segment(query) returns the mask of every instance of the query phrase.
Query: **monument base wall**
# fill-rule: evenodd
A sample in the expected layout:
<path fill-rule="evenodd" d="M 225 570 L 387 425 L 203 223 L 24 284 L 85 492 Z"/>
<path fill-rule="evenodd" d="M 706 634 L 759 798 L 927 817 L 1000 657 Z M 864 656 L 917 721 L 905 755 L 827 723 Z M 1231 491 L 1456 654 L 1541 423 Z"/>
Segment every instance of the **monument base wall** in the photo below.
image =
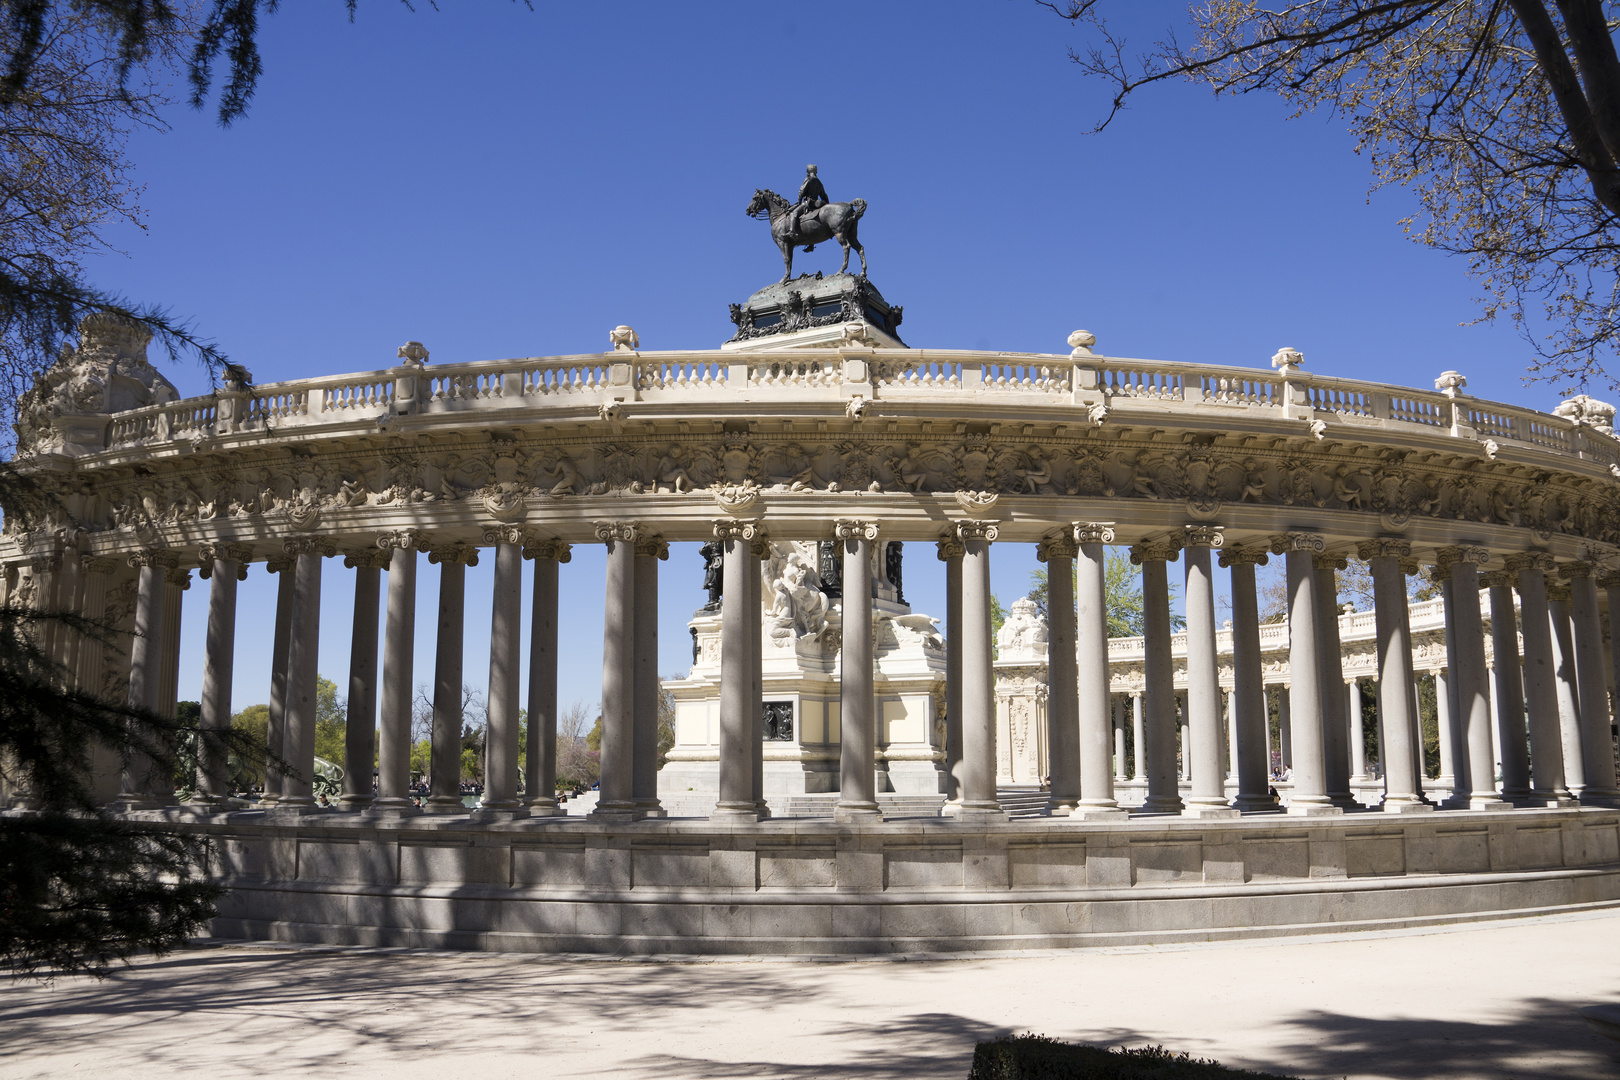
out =
<path fill-rule="evenodd" d="M 252 811 L 175 822 L 212 838 L 222 882 L 229 887 L 211 931 L 220 938 L 510 951 L 663 954 L 830 954 L 935 953 L 1164 943 L 1416 926 L 1620 904 L 1620 811 L 1584 809 L 1389 816 L 1367 811 L 1336 819 L 1290 819 L 1274 813 L 1218 822 L 1144 817 L 1117 823 L 1035 818 L 987 827 L 920 818 L 854 826 L 801 817 L 736 828 L 677 818 L 610 826 L 567 817 L 476 825 L 461 817 L 379 820 L 338 813 L 283 820 Z"/>

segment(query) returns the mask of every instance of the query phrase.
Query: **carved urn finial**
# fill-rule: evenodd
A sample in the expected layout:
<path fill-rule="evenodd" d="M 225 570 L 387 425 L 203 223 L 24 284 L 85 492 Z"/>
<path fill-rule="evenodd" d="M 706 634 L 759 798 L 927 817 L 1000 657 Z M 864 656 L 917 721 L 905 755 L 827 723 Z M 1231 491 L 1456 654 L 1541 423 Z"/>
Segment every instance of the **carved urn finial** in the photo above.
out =
<path fill-rule="evenodd" d="M 615 351 L 624 352 L 635 352 L 639 347 L 639 337 L 636 332 L 631 326 L 622 324 L 615 327 L 610 333 L 610 341 Z"/>
<path fill-rule="evenodd" d="M 1274 369 L 1285 375 L 1292 374 L 1302 367 L 1304 362 L 1303 354 L 1298 350 L 1290 346 L 1283 346 L 1271 357 L 1271 362 Z"/>
<path fill-rule="evenodd" d="M 421 366 L 427 364 L 429 357 L 429 350 L 419 341 L 408 341 L 397 350 L 397 358 L 405 361 L 405 366 Z"/>
<path fill-rule="evenodd" d="M 1092 348 L 1096 343 L 1096 338 L 1094 334 L 1086 330 L 1081 329 L 1073 332 L 1068 336 L 1067 341 L 1073 350 L 1071 356 L 1077 358 L 1093 356 Z"/>
<path fill-rule="evenodd" d="M 1434 384 L 1435 388 L 1449 398 L 1454 398 L 1458 396 L 1462 388 L 1467 385 L 1467 377 L 1456 371 L 1445 371 L 1435 379 Z"/>

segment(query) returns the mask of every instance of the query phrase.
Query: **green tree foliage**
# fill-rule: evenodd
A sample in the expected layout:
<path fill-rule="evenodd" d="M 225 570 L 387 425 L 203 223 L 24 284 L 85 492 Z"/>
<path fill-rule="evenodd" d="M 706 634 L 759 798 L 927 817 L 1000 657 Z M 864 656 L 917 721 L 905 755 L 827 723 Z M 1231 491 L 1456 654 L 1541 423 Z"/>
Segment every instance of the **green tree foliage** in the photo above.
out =
<path fill-rule="evenodd" d="M 231 717 L 231 730 L 251 745 L 261 746 L 267 744 L 269 719 L 269 707 L 266 703 L 248 706 Z M 247 791 L 253 788 L 262 788 L 265 782 L 266 765 L 262 758 L 232 754 L 230 765 L 231 788 L 235 791 Z"/>
<path fill-rule="evenodd" d="M 1274 92 L 1303 112 L 1322 108 L 1345 118 L 1372 170 L 1372 186 L 1401 185 L 1415 192 L 1421 209 L 1399 224 L 1416 241 L 1464 258 L 1484 289 L 1483 319 L 1506 313 L 1538 353 L 1532 376 L 1574 387 L 1592 376 L 1617 386 L 1603 365 L 1620 340 L 1620 66 L 1613 35 L 1614 4 L 1591 0 L 1323 0 L 1265 6 L 1246 0 L 1213 0 L 1190 7 L 1191 45 L 1182 46 L 1173 34 L 1135 57 L 1104 21 L 1109 0 L 1045 0 L 1043 5 L 1088 28 L 1090 42 L 1071 58 L 1114 87 L 1112 119 L 1136 89 L 1167 79 L 1192 79 L 1223 93 Z M 1546 337 L 1531 328 L 1543 320 L 1554 329 Z"/>
<path fill-rule="evenodd" d="M 346 700 L 340 697 L 335 683 L 323 676 L 317 675 L 315 750 L 316 757 L 340 766 L 343 762 L 346 736 Z"/>
<path fill-rule="evenodd" d="M 1134 637 L 1144 634 L 1144 605 L 1142 593 L 1140 568 L 1132 563 L 1127 553 L 1119 549 L 1110 549 L 1104 558 L 1104 587 L 1108 619 L 1108 633 L 1110 637 Z M 1049 588 L 1047 570 L 1043 567 L 1031 571 L 1029 596 L 1034 602 L 1041 617 L 1047 618 Z M 993 632 L 998 631 L 1005 617 L 997 618 L 1002 609 L 999 600 L 992 599 Z M 1179 630 L 1185 627 L 1185 618 L 1172 612 L 1171 618 L 1172 628 Z M 1169 594 L 1172 601 L 1179 593 L 1179 587 L 1172 579 L 1169 583 Z"/>
<path fill-rule="evenodd" d="M 657 761 L 660 768 L 665 764 L 669 752 L 674 746 L 676 737 L 675 728 L 676 701 L 672 692 L 666 686 L 662 676 L 658 685 L 658 716 L 657 720 L 658 742 L 658 752 Z"/>

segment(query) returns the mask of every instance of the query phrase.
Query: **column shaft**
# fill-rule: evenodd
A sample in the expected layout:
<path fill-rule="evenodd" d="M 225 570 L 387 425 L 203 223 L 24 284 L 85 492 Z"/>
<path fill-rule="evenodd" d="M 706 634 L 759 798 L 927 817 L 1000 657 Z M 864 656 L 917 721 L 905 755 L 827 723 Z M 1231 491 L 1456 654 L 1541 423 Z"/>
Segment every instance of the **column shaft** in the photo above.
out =
<path fill-rule="evenodd" d="M 659 561 L 667 556 L 668 547 L 661 539 L 637 541 L 635 562 L 634 665 L 635 672 L 634 703 L 633 795 L 636 817 L 665 817 L 658 795 L 659 678 L 658 673 L 658 599 Z"/>
<path fill-rule="evenodd" d="M 1433 810 L 1422 798 L 1421 774 L 1416 771 L 1417 757 L 1413 746 L 1417 705 L 1412 667 L 1411 636 L 1405 577 L 1399 561 L 1411 553 L 1408 542 L 1385 540 L 1362 546 L 1361 555 L 1368 561 L 1374 584 L 1378 708 L 1382 723 L 1380 751 L 1386 785 L 1382 809 L 1393 813 Z"/>
<path fill-rule="evenodd" d="M 1447 619 L 1457 651 L 1452 661 L 1452 674 L 1455 682 L 1461 730 L 1466 733 L 1467 775 L 1459 777 L 1453 796 L 1456 804 L 1476 809 L 1505 809 L 1508 805 L 1497 797 L 1495 786 L 1495 759 L 1491 730 L 1494 722 L 1490 705 L 1483 630 L 1484 620 L 1479 601 L 1478 563 L 1485 561 L 1485 551 L 1463 548 L 1450 564 L 1450 589 L 1447 606 Z"/>
<path fill-rule="evenodd" d="M 964 522 L 960 525 L 963 548 L 963 729 L 962 800 L 957 814 L 966 819 L 990 819 L 1006 817 L 998 802 L 996 786 L 996 726 L 990 609 L 991 593 L 989 550 L 997 530 L 986 522 Z M 846 579 L 846 604 L 849 585 Z"/>
<path fill-rule="evenodd" d="M 322 554 L 311 547 L 298 553 L 294 571 L 295 591 L 288 654 L 285 719 L 284 755 L 293 771 L 284 779 L 283 791 L 277 806 L 306 807 L 314 805 L 315 740 L 318 697 L 318 658 L 322 564 Z"/>
<path fill-rule="evenodd" d="M 557 758 L 558 603 L 559 564 L 571 558 L 568 545 L 549 539 L 530 548 L 535 563 L 528 695 L 526 763 L 526 798 L 531 816 L 557 816 L 564 812 L 556 800 Z"/>
<path fill-rule="evenodd" d="M 1166 559 L 1174 556 L 1174 551 L 1144 549 L 1132 555 L 1142 568 L 1142 592 L 1144 608 L 1144 704 L 1147 747 L 1147 794 L 1142 808 L 1149 812 L 1178 813 L 1184 808 L 1179 793 L 1179 772 L 1176 755 L 1178 721 L 1171 647 L 1171 633 Z"/>
<path fill-rule="evenodd" d="M 1323 746 L 1327 793 L 1333 804 L 1349 810 L 1357 805 L 1348 785 L 1351 772 L 1349 748 L 1349 730 L 1342 664 L 1336 572 L 1345 565 L 1344 560 L 1332 555 L 1318 557 L 1316 570 L 1317 610 L 1323 715 Z"/>
<path fill-rule="evenodd" d="M 1288 812 L 1296 816 L 1343 812 L 1341 807 L 1334 806 L 1327 792 L 1326 749 L 1324 742 L 1324 689 L 1322 682 L 1321 638 L 1318 613 L 1319 593 L 1310 541 L 1301 541 L 1286 551 L 1287 583 L 1289 597 L 1290 657 L 1289 712 L 1293 762 L 1293 788 Z"/>
<path fill-rule="evenodd" d="M 954 536 L 941 539 L 938 544 L 939 558 L 945 563 L 946 585 L 946 694 L 945 749 L 946 794 L 948 805 L 959 805 L 961 798 L 961 779 L 963 755 L 962 699 L 963 625 L 962 592 L 962 545 Z"/>
<path fill-rule="evenodd" d="M 607 547 L 606 592 L 603 659 L 600 799 L 591 816 L 599 820 L 629 820 L 634 815 L 633 761 L 634 741 L 634 616 L 635 608 L 634 527 L 607 526 L 618 531 L 604 537 Z"/>
<path fill-rule="evenodd" d="M 1571 798 L 1566 785 L 1561 731 L 1558 682 L 1545 570 L 1551 563 L 1551 559 L 1533 553 L 1514 557 L 1516 566 L 1523 640 L 1523 674 L 1525 686 L 1532 790 L 1531 799 L 1535 805 L 1559 805 Z"/>
<path fill-rule="evenodd" d="M 1127 779 L 1126 724 L 1125 720 L 1124 697 L 1114 696 L 1111 703 L 1112 707 L 1114 746 L 1114 760 L 1115 766 L 1114 779 L 1116 783 Z"/>
<path fill-rule="evenodd" d="M 133 638 L 130 647 L 130 679 L 127 703 L 130 707 L 156 713 L 158 708 L 164 605 L 164 567 L 154 561 L 139 564 Z M 144 809 L 164 805 L 155 795 L 159 782 L 156 762 L 146 754 L 134 750 L 121 776 L 121 790 L 115 803 L 126 809 Z M 139 729 L 142 739 L 153 739 L 155 733 L 142 724 Z"/>
<path fill-rule="evenodd" d="M 728 821 L 758 821 L 758 812 L 752 792 L 750 744 L 755 726 L 750 711 L 753 648 L 749 640 L 751 620 L 748 608 L 751 600 L 749 540 L 744 537 L 742 528 L 728 521 L 716 524 L 716 535 L 723 547 L 723 582 L 721 616 L 721 677 L 718 782 L 718 800 L 712 819 Z M 846 582 L 846 604 L 849 588 Z"/>
<path fill-rule="evenodd" d="M 1519 638 L 1513 600 L 1512 574 L 1503 572 L 1493 576 L 1489 586 L 1495 682 L 1494 704 L 1498 746 L 1502 770 L 1502 799 L 1522 806 L 1530 796 L 1525 699 L 1519 652 Z"/>
<path fill-rule="evenodd" d="M 1575 645 L 1571 611 L 1571 594 L 1568 586 L 1562 584 L 1555 589 L 1549 586 L 1549 615 L 1560 732 L 1560 739 L 1566 783 L 1572 795 L 1578 797 L 1587 785 L 1581 735 L 1581 714 Z"/>
<path fill-rule="evenodd" d="M 1449 676 L 1446 669 L 1436 669 L 1433 674 L 1437 716 L 1437 736 L 1439 756 L 1439 782 L 1454 792 L 1457 786 L 1457 757 L 1454 737 L 1455 729 L 1451 713 L 1452 696 L 1449 685 Z"/>
<path fill-rule="evenodd" d="M 266 764 L 264 797 L 260 805 L 267 808 L 279 802 L 286 778 L 284 756 L 288 653 L 290 648 L 296 582 L 295 559 L 272 560 L 267 568 L 278 575 L 277 601 L 272 649 L 272 668 L 268 709 L 266 737 L 270 757 Z"/>
<path fill-rule="evenodd" d="M 374 549 L 364 555 L 345 559 L 356 570 L 346 717 L 343 789 L 340 803 L 347 809 L 364 810 L 375 800 L 373 777 L 376 757 L 378 616 L 381 564 L 386 555 Z"/>
<path fill-rule="evenodd" d="M 763 592 L 762 554 L 766 549 L 765 541 L 758 539 L 750 544 L 748 578 L 752 592 L 749 606 L 750 678 L 750 713 L 753 733 L 750 742 L 750 788 L 760 821 L 767 819 L 772 815 L 764 795 L 763 764 L 764 730 L 763 699 Z"/>
<path fill-rule="evenodd" d="M 876 799 L 875 757 L 876 745 L 875 688 L 873 673 L 873 628 L 869 581 L 871 573 L 872 542 L 876 537 L 876 528 L 861 522 L 839 522 L 836 533 L 843 560 L 843 597 L 841 639 L 840 690 L 841 713 L 840 794 L 834 816 L 841 821 L 876 819 L 881 816 Z"/>
<path fill-rule="evenodd" d="M 1571 605 L 1576 661 L 1581 742 L 1585 785 L 1580 795 L 1581 805 L 1620 806 L 1608 696 L 1608 681 L 1604 673 L 1602 631 L 1596 586 L 1588 568 L 1581 564 L 1567 565 L 1572 595 Z"/>
<path fill-rule="evenodd" d="M 1133 779 L 1139 782 L 1146 779 L 1146 744 L 1143 694 L 1139 693 L 1130 694 L 1132 721 L 1133 753 Z"/>
<path fill-rule="evenodd" d="M 465 811 L 460 789 L 461 773 L 461 736 L 464 723 L 463 694 L 465 575 L 467 559 L 476 557 L 456 551 L 435 551 L 429 557 L 440 564 L 440 584 L 437 616 L 430 769 L 430 792 L 425 808 L 428 812 L 459 814 Z"/>
<path fill-rule="evenodd" d="M 1047 563 L 1048 597 L 1047 727 L 1049 791 L 1048 808 L 1051 815 L 1068 814 L 1079 805 L 1082 787 L 1082 757 L 1096 760 L 1087 764 L 1108 763 L 1107 729 L 1102 727 L 1100 743 L 1089 724 L 1082 744 L 1079 678 L 1088 680 L 1083 692 L 1089 720 L 1106 722 L 1106 652 L 1101 680 L 1096 677 L 1094 655 L 1086 656 L 1086 670 L 1079 670 L 1076 649 L 1077 625 L 1073 544 L 1065 540 L 1039 545 L 1038 556 Z M 1087 779 L 1111 788 L 1111 769 L 1105 769 L 1102 781 L 1097 780 L 1095 767 L 1087 770 Z M 1087 613 L 1088 631 L 1095 620 L 1095 612 Z"/>
<path fill-rule="evenodd" d="M 411 810 L 410 773 L 412 726 L 413 673 L 417 554 L 413 539 L 407 536 L 389 549 L 387 608 L 385 620 L 378 759 L 378 790 L 373 809 L 401 812 Z"/>
<path fill-rule="evenodd" d="M 230 729 L 238 573 L 242 564 L 225 554 L 215 553 L 209 561 L 210 589 L 201 695 L 195 804 L 218 805 L 229 796 L 228 758 L 229 748 L 223 737 Z"/>
<path fill-rule="evenodd" d="M 1075 707 L 1079 757 L 1079 801 L 1070 812 L 1077 817 L 1122 817 L 1115 795 L 1114 776 L 1125 768 L 1124 735 L 1118 708 L 1111 710 L 1108 659 L 1108 619 L 1106 589 L 1106 542 L 1114 538 L 1111 531 L 1096 525 L 1079 525 L 1077 529 L 1077 560 L 1055 559 L 1049 564 L 1049 581 L 1057 580 L 1059 563 L 1064 564 L 1062 577 L 1067 578 L 1070 568 L 1076 570 L 1073 636 L 1075 644 L 1066 655 L 1076 658 L 1076 667 L 1060 676 L 1076 689 Z M 1053 590 L 1048 611 L 1056 611 L 1055 605 L 1069 601 Z M 1055 673 L 1060 654 L 1054 645 L 1050 669 Z M 1057 773 L 1053 772 L 1053 804 L 1056 811 Z M 1054 677 L 1048 700 L 1057 692 L 1058 678 Z"/>
<path fill-rule="evenodd" d="M 479 809 L 504 816 L 520 814 L 523 808 L 518 796 L 519 739 L 520 732 L 519 701 L 521 677 L 522 561 L 521 533 L 514 529 L 510 533 L 497 529 L 490 633 L 484 790 Z"/>
<path fill-rule="evenodd" d="M 1347 708 L 1350 720 L 1350 743 L 1352 780 L 1359 782 L 1367 780 L 1365 749 L 1365 729 L 1359 680 L 1351 679 L 1347 681 Z"/>
<path fill-rule="evenodd" d="M 1187 699 L 1190 742 L 1191 790 L 1184 814 L 1191 816 L 1237 816 L 1225 797 L 1225 770 L 1221 731 L 1223 723 L 1217 654 L 1211 555 L 1211 544 L 1220 542 L 1219 534 L 1211 530 L 1192 528 L 1188 530 L 1188 545 L 1183 553 L 1185 577 L 1185 608 L 1187 624 Z"/>

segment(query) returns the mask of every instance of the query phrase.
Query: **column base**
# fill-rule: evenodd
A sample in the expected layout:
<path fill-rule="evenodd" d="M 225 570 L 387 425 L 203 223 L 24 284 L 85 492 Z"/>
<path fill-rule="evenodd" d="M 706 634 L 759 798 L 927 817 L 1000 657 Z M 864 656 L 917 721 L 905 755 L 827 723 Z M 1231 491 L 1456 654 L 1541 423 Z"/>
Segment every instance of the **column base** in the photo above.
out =
<path fill-rule="evenodd" d="M 1184 804 L 1180 796 L 1154 796 L 1150 795 L 1144 801 L 1141 808 L 1143 813 L 1170 813 L 1179 814 L 1184 808 Z"/>
<path fill-rule="evenodd" d="M 1620 808 L 1620 792 L 1609 790 L 1583 791 L 1579 798 L 1579 805 L 1606 808 Z"/>
<path fill-rule="evenodd" d="M 1474 797 L 1469 800 L 1468 809 L 1478 811 L 1497 811 L 1514 809 L 1514 804 L 1493 796 Z"/>
<path fill-rule="evenodd" d="M 468 816 L 470 821 L 481 823 L 506 822 L 527 818 L 529 814 L 528 809 L 518 806 L 511 807 L 481 807 L 473 809 Z"/>
<path fill-rule="evenodd" d="M 636 816 L 634 803 L 628 800 L 607 802 L 598 802 L 597 806 L 585 816 L 587 821 L 603 823 L 624 823 L 634 821 Z"/>
<path fill-rule="evenodd" d="M 1286 812 L 1289 816 L 1314 817 L 1340 816 L 1344 814 L 1344 808 L 1327 803 L 1314 803 L 1306 804 L 1292 803 L 1286 808 Z"/>
<path fill-rule="evenodd" d="M 650 806 L 637 804 L 634 815 L 637 820 L 662 819 L 669 817 L 668 811 L 656 803 Z"/>
<path fill-rule="evenodd" d="M 875 803 L 839 803 L 834 810 L 834 821 L 843 824 L 858 824 L 877 823 L 883 821 L 883 815 L 879 806 Z"/>
<path fill-rule="evenodd" d="M 1071 819 L 1088 820 L 1126 820 L 1129 816 L 1128 811 L 1112 802 L 1089 804 L 1082 800 L 1068 815 Z"/>
<path fill-rule="evenodd" d="M 1395 814 L 1434 813 L 1435 809 L 1433 805 L 1419 800 L 1413 797 L 1402 799 L 1384 799 L 1379 808 L 1381 812 Z"/>
<path fill-rule="evenodd" d="M 756 805 L 756 810 L 758 814 L 758 820 L 768 820 L 773 816 L 770 807 L 766 801 L 760 800 Z"/>
<path fill-rule="evenodd" d="M 1079 800 L 1074 798 L 1058 797 L 1053 797 L 1048 800 L 1047 811 L 1049 816 L 1057 817 L 1062 816 L 1071 816 L 1079 807 Z"/>
<path fill-rule="evenodd" d="M 1009 821 L 1009 815 L 997 802 L 964 802 L 952 816 L 952 820 L 967 824 L 977 824 Z"/>
<path fill-rule="evenodd" d="M 719 806 L 710 814 L 708 819 L 711 823 L 720 824 L 752 824 L 760 821 L 758 809 L 751 805 L 726 807 Z"/>
<path fill-rule="evenodd" d="M 1544 808 L 1563 809 L 1574 808 L 1580 805 L 1579 801 L 1572 795 L 1568 793 L 1536 793 L 1532 792 L 1520 805 L 1525 808 Z"/>
<path fill-rule="evenodd" d="M 1229 805 L 1205 805 L 1193 804 L 1185 807 L 1181 812 L 1181 817 L 1196 819 L 1231 819 L 1241 817 L 1241 811 Z"/>
<path fill-rule="evenodd" d="M 370 795 L 360 796 L 346 796 L 339 798 L 339 809 L 346 811 L 366 811 L 376 801 L 375 797 Z"/>
<path fill-rule="evenodd" d="M 1282 811 L 1282 807 L 1268 795 L 1246 795 L 1240 794 L 1233 802 L 1233 806 L 1241 812 L 1248 813 Z"/>
<path fill-rule="evenodd" d="M 1349 811 L 1364 809 L 1364 805 L 1352 795 L 1347 793 L 1340 793 L 1329 796 L 1331 804 L 1344 810 Z"/>
<path fill-rule="evenodd" d="M 468 809 L 461 801 L 459 797 L 439 796 L 433 796 L 427 799 L 422 809 L 425 814 L 439 814 L 443 815 L 468 813 Z"/>
<path fill-rule="evenodd" d="M 409 799 L 390 798 L 386 799 L 379 798 L 374 800 L 363 812 L 370 817 L 404 818 L 418 816 L 422 810 Z"/>

